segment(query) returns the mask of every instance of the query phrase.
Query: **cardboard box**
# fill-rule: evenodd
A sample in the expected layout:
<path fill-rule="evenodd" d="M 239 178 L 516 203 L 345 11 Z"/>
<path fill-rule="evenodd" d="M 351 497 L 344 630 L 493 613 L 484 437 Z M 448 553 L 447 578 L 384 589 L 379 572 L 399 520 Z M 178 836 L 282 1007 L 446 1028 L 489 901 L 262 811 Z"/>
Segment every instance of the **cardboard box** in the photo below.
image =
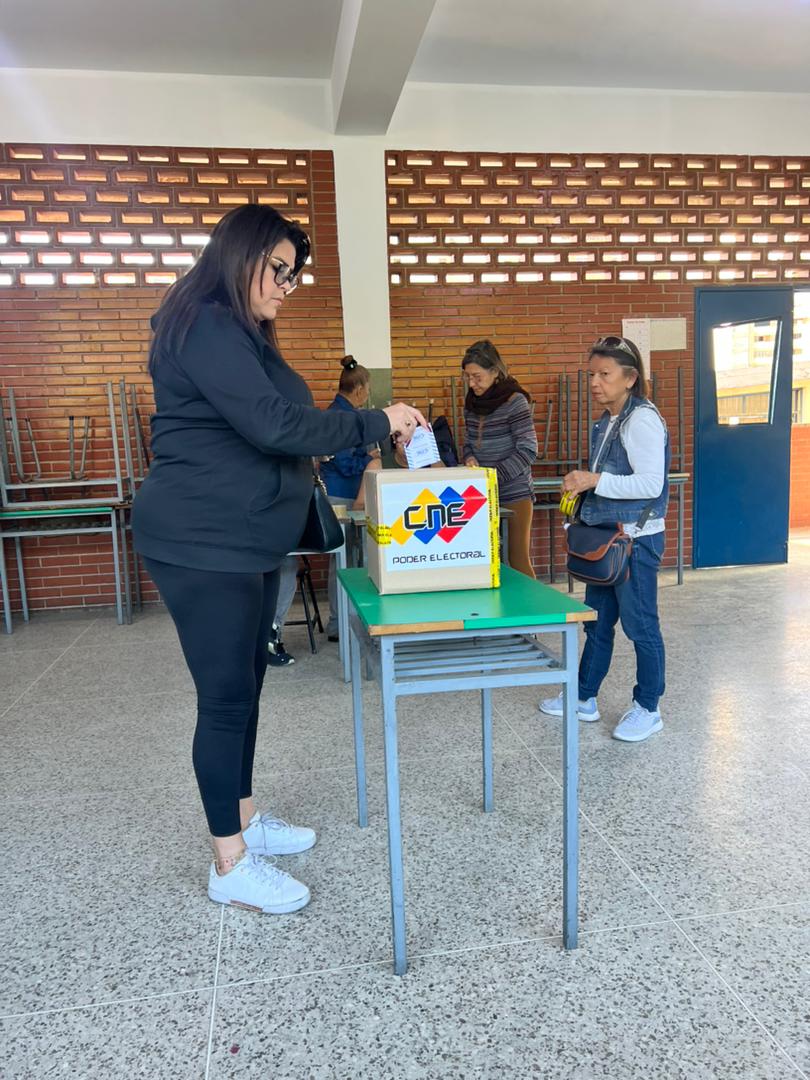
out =
<path fill-rule="evenodd" d="M 368 569 L 369 576 L 381 594 L 388 594 L 499 587 L 500 581 L 497 480 L 494 469 L 456 467 L 415 470 L 384 470 L 367 472 L 364 482 L 366 512 Z"/>

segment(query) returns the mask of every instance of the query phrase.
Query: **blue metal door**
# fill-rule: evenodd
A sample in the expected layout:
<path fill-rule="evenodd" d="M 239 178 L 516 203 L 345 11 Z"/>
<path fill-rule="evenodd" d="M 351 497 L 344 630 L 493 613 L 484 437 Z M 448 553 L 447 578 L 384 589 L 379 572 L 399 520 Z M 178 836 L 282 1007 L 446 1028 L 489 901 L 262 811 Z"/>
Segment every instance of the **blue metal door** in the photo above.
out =
<path fill-rule="evenodd" d="M 693 546 L 693 567 L 706 567 L 787 562 L 792 384 L 793 290 L 789 287 L 730 287 L 696 289 L 695 341 L 696 345 Z"/>

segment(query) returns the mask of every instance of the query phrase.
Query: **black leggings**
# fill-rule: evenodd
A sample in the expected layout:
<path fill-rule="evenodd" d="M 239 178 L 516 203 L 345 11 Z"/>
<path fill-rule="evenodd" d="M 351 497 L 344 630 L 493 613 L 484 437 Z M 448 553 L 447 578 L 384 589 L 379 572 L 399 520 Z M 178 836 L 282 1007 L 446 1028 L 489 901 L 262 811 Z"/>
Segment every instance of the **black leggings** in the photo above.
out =
<path fill-rule="evenodd" d="M 193 745 L 193 764 L 211 835 L 219 837 L 240 833 L 239 799 L 252 795 L 252 776 L 260 698 L 267 662 L 269 634 L 275 613 L 279 574 L 278 570 L 264 573 L 233 573 L 196 570 L 143 558 L 144 563 L 172 617 L 197 691 L 197 722 Z"/>

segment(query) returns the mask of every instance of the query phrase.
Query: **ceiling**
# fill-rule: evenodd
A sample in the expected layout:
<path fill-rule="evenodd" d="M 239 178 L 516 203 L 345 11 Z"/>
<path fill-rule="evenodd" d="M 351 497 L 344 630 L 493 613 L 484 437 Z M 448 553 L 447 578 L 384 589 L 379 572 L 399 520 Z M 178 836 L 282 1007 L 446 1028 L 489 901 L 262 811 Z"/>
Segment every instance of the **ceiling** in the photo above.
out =
<path fill-rule="evenodd" d="M 0 68 L 17 68 L 270 77 L 313 80 L 330 89 L 334 130 L 340 134 L 385 133 L 407 83 L 489 86 L 592 87 L 707 92 L 810 92 L 810 0 L 333 0 L 102 0 L 0 0 Z"/>
<path fill-rule="evenodd" d="M 592 86 L 694 90 L 810 92 L 810 0 L 552 0 L 438 0 L 408 77 L 419 81 L 516 85 Z"/>
<path fill-rule="evenodd" d="M 127 0 L 0 0 L 0 67 L 10 67 L 183 73 L 311 78 L 329 78 L 343 0 Z"/>
<path fill-rule="evenodd" d="M 409 80 L 443 83 L 651 88 L 690 90 L 810 92 L 810 0 L 491 0 L 436 0 L 411 66 Z M 267 76 L 330 79 L 343 0 L 119 0 L 0 0 L 0 66 Z M 389 0 L 365 0 L 366 5 L 384 5 Z"/>

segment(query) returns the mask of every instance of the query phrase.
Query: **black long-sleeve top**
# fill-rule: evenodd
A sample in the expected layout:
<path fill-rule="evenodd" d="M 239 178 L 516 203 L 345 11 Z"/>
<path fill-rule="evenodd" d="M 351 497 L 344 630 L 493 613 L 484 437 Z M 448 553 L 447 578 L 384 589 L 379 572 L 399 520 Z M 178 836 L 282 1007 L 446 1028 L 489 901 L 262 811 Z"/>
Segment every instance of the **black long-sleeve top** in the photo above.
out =
<path fill-rule="evenodd" d="M 153 375 L 156 411 L 151 420 L 153 461 L 133 506 L 132 523 L 136 549 L 146 557 L 181 566 L 209 570 L 254 572 L 274 569 L 300 541 L 312 492 L 311 457 L 380 441 L 390 433 L 389 419 L 379 410 L 348 412 L 315 408 L 306 383 L 268 342 L 244 329 L 227 308 L 213 304 L 203 306 L 178 354 L 159 357 Z"/>

